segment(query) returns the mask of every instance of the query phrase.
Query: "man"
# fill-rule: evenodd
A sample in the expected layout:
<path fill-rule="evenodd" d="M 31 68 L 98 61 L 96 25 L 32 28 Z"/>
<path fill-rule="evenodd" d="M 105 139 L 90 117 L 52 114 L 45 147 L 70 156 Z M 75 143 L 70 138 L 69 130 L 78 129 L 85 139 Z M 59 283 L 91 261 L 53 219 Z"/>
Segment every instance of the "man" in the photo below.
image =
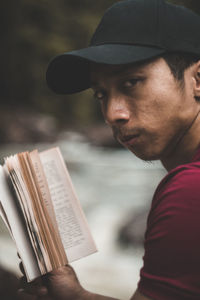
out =
<path fill-rule="evenodd" d="M 144 262 L 137 290 L 131 300 L 171 300 L 200 299 L 200 187 L 200 80 L 200 17 L 183 7 L 171 5 L 163 0 L 126 0 L 115 4 L 106 12 L 92 38 L 91 45 L 87 48 L 60 55 L 52 60 L 47 71 L 47 82 L 50 88 L 57 93 L 66 94 L 78 92 L 91 87 L 94 91 L 94 96 L 100 103 L 105 120 L 112 129 L 115 137 L 119 142 L 143 160 L 151 160 L 160 159 L 164 166 L 169 172 L 159 185 L 155 193 L 148 219 L 145 240 L 145 249 Z M 73 270 L 69 265 L 50 273 L 44 277 L 48 284 L 31 285 L 32 292 L 44 299 L 95 300 L 113 299 L 105 296 L 96 295 L 82 288 Z"/>

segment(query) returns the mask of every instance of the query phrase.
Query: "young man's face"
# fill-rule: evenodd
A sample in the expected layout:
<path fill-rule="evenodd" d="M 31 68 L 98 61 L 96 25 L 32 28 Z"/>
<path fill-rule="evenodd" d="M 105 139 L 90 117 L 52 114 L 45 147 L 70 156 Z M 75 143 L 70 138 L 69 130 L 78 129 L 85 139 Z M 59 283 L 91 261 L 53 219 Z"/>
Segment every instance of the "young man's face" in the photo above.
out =
<path fill-rule="evenodd" d="M 162 159 L 162 158 L 172 154 L 177 145 L 180 141 L 191 124 L 196 114 L 197 110 L 192 90 L 192 80 L 187 80 L 184 87 L 181 88 L 179 84 L 174 78 L 168 66 L 162 57 L 140 67 L 132 65 L 126 66 L 114 66 L 95 64 L 91 64 L 91 74 L 92 88 L 94 89 L 95 97 L 100 101 L 103 114 L 106 121 L 112 128 L 114 136 L 121 144 L 131 150 L 135 155 L 144 160 Z"/>

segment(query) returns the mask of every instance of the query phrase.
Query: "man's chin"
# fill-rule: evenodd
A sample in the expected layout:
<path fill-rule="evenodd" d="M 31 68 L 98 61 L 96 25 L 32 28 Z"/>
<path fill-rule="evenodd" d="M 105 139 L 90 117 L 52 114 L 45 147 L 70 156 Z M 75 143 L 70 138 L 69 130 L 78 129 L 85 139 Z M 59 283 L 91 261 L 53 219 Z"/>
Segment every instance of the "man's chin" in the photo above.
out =
<path fill-rule="evenodd" d="M 146 162 L 158 160 L 160 159 L 158 154 L 148 152 L 142 151 L 137 151 L 134 149 L 128 148 L 126 148 L 130 151 L 137 157 L 142 160 Z"/>

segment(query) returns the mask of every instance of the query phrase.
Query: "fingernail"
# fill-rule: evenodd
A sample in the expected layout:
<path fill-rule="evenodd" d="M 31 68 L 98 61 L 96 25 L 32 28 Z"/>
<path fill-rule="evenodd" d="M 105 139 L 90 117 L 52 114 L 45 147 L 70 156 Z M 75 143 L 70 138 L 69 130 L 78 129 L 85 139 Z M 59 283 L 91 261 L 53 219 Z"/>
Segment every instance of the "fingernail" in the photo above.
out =
<path fill-rule="evenodd" d="M 38 291 L 38 295 L 43 296 L 48 294 L 48 291 L 46 287 L 41 287 Z"/>

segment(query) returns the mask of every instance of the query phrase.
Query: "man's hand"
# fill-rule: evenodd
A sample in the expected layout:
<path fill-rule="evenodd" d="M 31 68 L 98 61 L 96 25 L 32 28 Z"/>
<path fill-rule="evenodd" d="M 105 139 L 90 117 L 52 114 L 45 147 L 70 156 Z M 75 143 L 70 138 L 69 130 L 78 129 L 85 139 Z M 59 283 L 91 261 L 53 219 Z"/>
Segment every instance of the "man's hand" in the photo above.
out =
<path fill-rule="evenodd" d="M 21 290 L 19 292 L 19 299 L 22 300 L 26 299 L 25 294 L 33 295 L 30 300 L 86 300 L 116 300 L 118 299 L 91 293 L 83 288 L 80 284 L 76 275 L 72 267 L 68 265 L 66 265 L 55 270 L 37 279 L 30 283 L 26 283 L 25 277 L 22 278 Z M 25 274 L 21 263 L 20 268 L 23 274 Z"/>
<path fill-rule="evenodd" d="M 48 290 L 53 299 L 63 300 L 67 299 L 71 300 L 75 299 L 79 300 L 83 299 L 88 299 L 87 296 L 88 292 L 81 286 L 75 273 L 72 267 L 68 265 L 64 267 L 59 268 L 48 274 L 48 278 L 47 283 Z"/>
<path fill-rule="evenodd" d="M 90 296 L 88 299 L 89 292 L 83 289 L 79 282 L 77 277 L 72 267 L 68 265 L 66 265 L 55 270 L 37 279 L 30 283 L 26 283 L 25 277 L 22 278 L 21 283 L 21 290 L 19 290 L 19 297 L 21 293 L 21 298 L 24 299 L 24 294 L 32 295 L 33 299 L 58 300 L 79 300 L 90 299 Z M 20 267 L 24 274 L 22 264 Z"/>

